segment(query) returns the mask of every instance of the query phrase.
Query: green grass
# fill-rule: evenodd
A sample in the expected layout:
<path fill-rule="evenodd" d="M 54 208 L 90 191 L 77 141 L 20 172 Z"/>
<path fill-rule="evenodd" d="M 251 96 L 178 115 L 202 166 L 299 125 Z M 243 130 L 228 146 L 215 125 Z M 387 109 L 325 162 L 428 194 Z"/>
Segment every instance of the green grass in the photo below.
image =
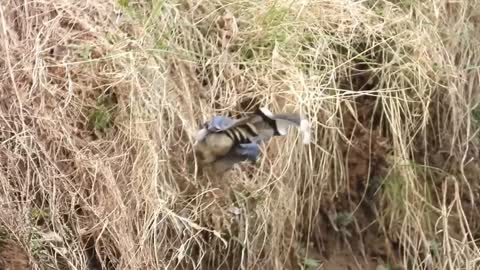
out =
<path fill-rule="evenodd" d="M 129 2 L 131 1 L 127 0 L 117 0 L 119 5 L 124 8 L 128 8 L 129 6 Z"/>
<path fill-rule="evenodd" d="M 112 126 L 114 117 L 113 112 L 115 105 L 113 101 L 110 97 L 106 96 L 102 96 L 98 98 L 95 108 L 94 108 L 89 115 L 88 122 L 89 127 L 97 131 L 103 132 L 108 128 Z"/>
<path fill-rule="evenodd" d="M 472 110 L 472 116 L 474 120 L 478 123 L 480 123 L 480 106 L 478 106 Z"/>

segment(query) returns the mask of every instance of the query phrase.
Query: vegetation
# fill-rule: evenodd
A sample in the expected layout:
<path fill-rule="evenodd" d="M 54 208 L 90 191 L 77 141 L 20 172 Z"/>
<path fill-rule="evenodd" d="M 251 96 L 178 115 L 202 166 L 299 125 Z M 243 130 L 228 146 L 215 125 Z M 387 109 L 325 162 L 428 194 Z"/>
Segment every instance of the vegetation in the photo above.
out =
<path fill-rule="evenodd" d="M 11 0 L 0 3 L 0 269 L 236 269 L 478 269 L 480 253 L 480 213 L 476 207 L 480 201 L 479 109 L 480 23 L 480 1 L 350 0 L 294 1 L 194 1 L 128 0 L 106 1 Z M 201 122 L 217 114 L 242 115 L 261 105 L 275 111 L 301 111 L 311 119 L 313 144 L 302 146 L 295 132 L 263 144 L 261 160 L 253 166 L 246 163 L 223 175 L 214 175 L 207 169 L 199 169 L 192 155 L 192 136 Z"/>

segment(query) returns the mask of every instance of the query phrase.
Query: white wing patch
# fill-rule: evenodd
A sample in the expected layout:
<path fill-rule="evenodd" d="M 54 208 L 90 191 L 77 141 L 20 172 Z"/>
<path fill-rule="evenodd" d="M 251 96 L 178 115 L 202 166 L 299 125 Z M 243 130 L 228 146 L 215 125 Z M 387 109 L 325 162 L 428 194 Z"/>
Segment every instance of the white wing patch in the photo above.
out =
<path fill-rule="evenodd" d="M 306 119 L 302 119 L 300 125 L 300 132 L 302 133 L 303 137 L 303 143 L 305 144 L 309 144 L 311 140 L 310 128 L 310 124 L 308 120 Z"/>
<path fill-rule="evenodd" d="M 289 126 L 296 126 L 296 124 L 294 122 L 282 119 L 275 119 L 276 124 L 278 132 L 279 132 L 282 136 L 287 134 Z"/>
<path fill-rule="evenodd" d="M 265 107 L 263 107 L 259 109 L 264 115 L 272 119 L 274 119 L 274 114 L 269 110 Z"/>

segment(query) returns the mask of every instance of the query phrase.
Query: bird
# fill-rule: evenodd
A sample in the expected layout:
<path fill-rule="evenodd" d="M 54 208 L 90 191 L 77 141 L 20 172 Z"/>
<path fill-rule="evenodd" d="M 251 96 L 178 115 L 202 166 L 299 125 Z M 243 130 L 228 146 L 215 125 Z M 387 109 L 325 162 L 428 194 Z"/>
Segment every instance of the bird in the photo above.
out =
<path fill-rule="evenodd" d="M 309 122 L 306 118 L 299 114 L 293 113 L 279 113 L 275 114 L 265 107 L 261 107 L 251 114 L 239 119 L 235 119 L 225 116 L 214 116 L 211 120 L 204 123 L 194 136 L 195 142 L 193 147 L 195 155 L 200 165 L 213 165 L 214 169 L 219 172 L 224 172 L 230 169 L 237 163 L 245 161 L 250 161 L 253 165 L 258 158 L 260 151 L 259 144 L 275 136 L 282 136 L 287 135 L 288 128 L 292 126 L 298 127 L 303 135 L 303 143 L 306 144 L 310 143 L 310 127 Z"/>

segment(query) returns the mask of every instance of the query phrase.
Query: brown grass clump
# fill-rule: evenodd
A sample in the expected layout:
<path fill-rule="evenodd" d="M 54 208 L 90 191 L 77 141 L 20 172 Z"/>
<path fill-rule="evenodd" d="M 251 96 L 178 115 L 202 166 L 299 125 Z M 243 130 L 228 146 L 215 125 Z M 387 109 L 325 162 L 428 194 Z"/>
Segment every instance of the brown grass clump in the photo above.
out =
<path fill-rule="evenodd" d="M 478 1 L 350 1 L 346 0 L 298 1 L 89 1 L 11 0 L 0 3 L 0 257 L 1 269 L 409 269 L 477 269 L 479 265 L 480 214 L 476 206 L 480 198 L 479 122 L 480 8 Z M 272 140 L 262 148 L 262 158 L 255 166 L 242 164 L 224 175 L 212 175 L 198 168 L 191 156 L 192 136 L 198 125 L 215 114 L 238 116 L 262 104 L 274 111 L 301 111 L 311 118 L 314 143 L 305 148 L 294 133 Z"/>

